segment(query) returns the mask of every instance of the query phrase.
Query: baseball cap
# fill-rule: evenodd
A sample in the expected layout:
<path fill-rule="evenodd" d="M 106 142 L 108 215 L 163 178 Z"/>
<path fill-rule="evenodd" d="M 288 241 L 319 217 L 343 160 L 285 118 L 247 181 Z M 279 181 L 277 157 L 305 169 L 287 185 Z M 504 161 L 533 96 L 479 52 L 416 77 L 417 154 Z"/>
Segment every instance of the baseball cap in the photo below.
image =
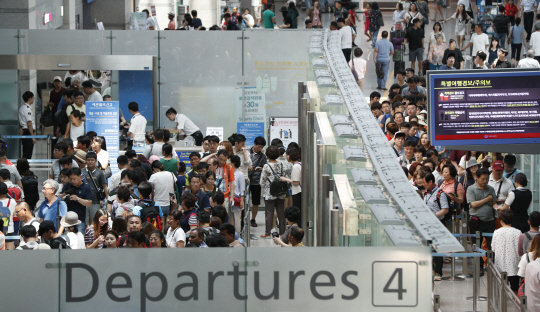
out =
<path fill-rule="evenodd" d="M 493 163 L 493 170 L 504 170 L 504 166 L 503 161 L 498 160 Z"/>
<path fill-rule="evenodd" d="M 405 138 L 406 136 L 404 132 L 398 131 L 394 134 L 394 139 L 398 137 L 398 136 L 401 137 Z"/>
<path fill-rule="evenodd" d="M 287 7 L 283 6 L 282 6 L 280 10 L 282 12 L 288 12 L 288 11 Z"/>
<path fill-rule="evenodd" d="M 61 83 L 63 81 L 61 77 L 59 76 L 55 76 L 53 80 L 54 81 L 59 80 Z"/>
<path fill-rule="evenodd" d="M 40 224 L 38 232 L 39 236 L 42 236 L 44 233 L 50 231 L 48 230 L 52 230 L 56 232 L 56 228 L 53 222 L 54 221 L 47 220 L 45 221 L 44 221 Z"/>

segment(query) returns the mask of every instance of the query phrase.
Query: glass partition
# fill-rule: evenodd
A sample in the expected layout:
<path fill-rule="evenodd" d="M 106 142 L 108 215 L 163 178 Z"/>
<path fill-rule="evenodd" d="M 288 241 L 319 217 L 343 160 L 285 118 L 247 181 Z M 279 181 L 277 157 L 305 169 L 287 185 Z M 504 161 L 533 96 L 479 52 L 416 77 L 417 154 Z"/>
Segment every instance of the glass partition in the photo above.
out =
<path fill-rule="evenodd" d="M 0 42 L 3 42 L 0 46 L 0 54 L 10 55 L 17 54 L 18 54 L 18 30 L 14 29 L 3 29 L 0 33 Z"/>
<path fill-rule="evenodd" d="M 159 36 L 166 36 L 169 32 L 159 31 L 161 32 L 143 31 L 112 30 L 107 36 L 113 37 L 111 42 L 112 48 L 110 53 L 113 55 L 151 55 L 155 56 L 159 55 Z"/>
<path fill-rule="evenodd" d="M 186 115 L 197 125 L 201 128 L 201 132 L 206 133 L 206 127 L 224 127 L 224 133 L 229 135 L 236 132 L 236 97 L 242 86 L 242 45 L 241 32 L 229 31 L 214 31 L 202 32 L 180 31 L 165 31 L 161 33 L 160 45 L 160 114 L 160 126 L 171 128 L 174 124 L 165 117 L 165 111 L 172 106 L 179 112 Z"/>
<path fill-rule="evenodd" d="M 110 31 L 92 30 L 80 30 L 76 31 L 70 30 L 19 30 L 19 54 L 50 55 L 111 55 L 111 46 Z"/>

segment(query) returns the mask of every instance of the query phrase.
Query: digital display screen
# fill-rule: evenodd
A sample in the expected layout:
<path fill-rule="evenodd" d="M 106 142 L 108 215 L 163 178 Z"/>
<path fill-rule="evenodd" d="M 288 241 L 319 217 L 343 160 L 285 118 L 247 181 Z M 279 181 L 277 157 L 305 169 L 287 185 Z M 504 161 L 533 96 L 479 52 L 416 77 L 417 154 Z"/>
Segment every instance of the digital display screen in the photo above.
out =
<path fill-rule="evenodd" d="M 444 74 L 438 72 L 429 74 L 429 87 L 430 119 L 431 144 L 440 146 L 451 145 L 474 145 L 540 143 L 540 83 L 539 85 L 540 72 L 508 70 L 510 71 L 489 72 L 485 71 L 474 73 L 455 73 L 461 71 L 444 71 Z"/>

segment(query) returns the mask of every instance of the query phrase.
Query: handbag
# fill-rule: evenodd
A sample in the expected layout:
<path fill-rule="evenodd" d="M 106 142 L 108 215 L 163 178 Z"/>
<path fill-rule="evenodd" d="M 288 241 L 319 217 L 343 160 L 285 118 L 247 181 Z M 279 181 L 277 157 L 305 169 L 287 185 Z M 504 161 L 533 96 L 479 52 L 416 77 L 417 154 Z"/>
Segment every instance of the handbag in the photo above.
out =
<path fill-rule="evenodd" d="M 513 30 L 514 26 L 511 27 L 511 32 L 509 37 L 507 38 L 507 42 L 508 44 L 512 44 L 513 40 Z"/>
<path fill-rule="evenodd" d="M 353 58 L 352 60 L 351 58 L 352 66 L 352 73 L 356 82 L 358 79 L 358 74 L 355 69 L 354 62 Z"/>
<path fill-rule="evenodd" d="M 382 13 L 379 12 L 379 13 L 376 20 L 376 24 L 380 26 L 384 26 L 384 22 L 383 18 Z"/>

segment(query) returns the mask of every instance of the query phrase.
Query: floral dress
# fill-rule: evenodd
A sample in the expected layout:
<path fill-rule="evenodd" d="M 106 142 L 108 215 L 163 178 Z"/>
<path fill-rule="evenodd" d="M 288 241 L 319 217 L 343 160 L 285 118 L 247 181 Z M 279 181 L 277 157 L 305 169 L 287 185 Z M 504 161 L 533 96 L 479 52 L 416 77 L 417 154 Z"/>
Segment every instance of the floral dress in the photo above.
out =
<path fill-rule="evenodd" d="M 444 54 L 445 49 L 446 51 L 446 45 L 444 42 L 441 44 L 435 44 L 431 46 L 430 52 L 432 55 L 432 64 L 437 65 L 442 65 L 442 61 Z"/>
<path fill-rule="evenodd" d="M 381 11 L 379 10 L 371 10 L 370 12 L 369 19 L 370 23 L 369 24 L 369 30 L 372 32 L 378 31 L 380 29 L 381 25 L 377 24 L 379 15 L 380 16 L 382 17 Z"/>

